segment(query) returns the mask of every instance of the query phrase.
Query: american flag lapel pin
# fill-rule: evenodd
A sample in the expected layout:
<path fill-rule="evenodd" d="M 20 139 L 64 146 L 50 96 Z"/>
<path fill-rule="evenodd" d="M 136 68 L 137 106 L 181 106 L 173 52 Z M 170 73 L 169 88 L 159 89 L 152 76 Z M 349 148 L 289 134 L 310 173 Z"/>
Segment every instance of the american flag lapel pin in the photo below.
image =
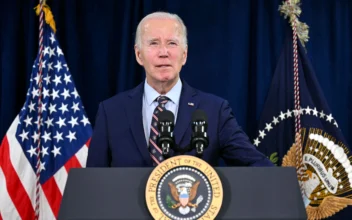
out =
<path fill-rule="evenodd" d="M 192 102 L 188 102 L 189 107 L 190 106 L 194 106 L 194 103 Z"/>

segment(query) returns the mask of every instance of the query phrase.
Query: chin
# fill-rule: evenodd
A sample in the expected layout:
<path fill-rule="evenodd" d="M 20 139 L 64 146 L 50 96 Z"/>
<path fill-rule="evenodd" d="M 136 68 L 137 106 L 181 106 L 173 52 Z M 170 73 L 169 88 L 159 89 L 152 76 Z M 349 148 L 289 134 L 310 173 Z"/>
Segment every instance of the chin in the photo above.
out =
<path fill-rule="evenodd" d="M 150 73 L 150 78 L 154 80 L 152 81 L 164 82 L 162 83 L 168 82 L 172 82 L 176 80 L 178 76 L 178 74 L 177 74 L 172 71 L 157 71 L 159 72 L 155 72 L 151 74 Z"/>
<path fill-rule="evenodd" d="M 161 82 L 165 82 L 172 81 L 176 78 L 176 76 L 169 74 L 162 74 L 158 77 Z"/>
<path fill-rule="evenodd" d="M 160 80 L 160 81 L 165 82 L 172 80 L 171 79 L 171 77 L 162 77 Z"/>

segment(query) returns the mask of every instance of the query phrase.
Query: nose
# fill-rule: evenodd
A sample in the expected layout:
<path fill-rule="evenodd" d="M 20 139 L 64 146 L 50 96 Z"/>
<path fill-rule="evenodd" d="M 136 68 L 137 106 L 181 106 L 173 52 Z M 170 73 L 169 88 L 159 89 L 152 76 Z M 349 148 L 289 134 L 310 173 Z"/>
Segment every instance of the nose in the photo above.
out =
<path fill-rule="evenodd" d="M 166 46 L 162 45 L 161 47 L 160 45 L 159 52 L 159 57 L 168 57 L 168 50 Z"/>

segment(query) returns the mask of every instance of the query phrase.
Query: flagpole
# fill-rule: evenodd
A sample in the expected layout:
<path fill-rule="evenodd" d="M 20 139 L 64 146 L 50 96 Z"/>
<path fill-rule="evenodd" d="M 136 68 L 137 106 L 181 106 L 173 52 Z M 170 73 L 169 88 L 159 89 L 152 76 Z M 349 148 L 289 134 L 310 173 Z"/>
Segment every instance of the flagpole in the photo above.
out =
<path fill-rule="evenodd" d="M 296 154 L 296 164 L 298 170 L 302 165 L 302 154 L 301 133 L 301 123 L 299 111 L 300 111 L 300 96 L 299 77 L 298 62 L 297 41 L 297 24 L 295 19 L 292 20 L 293 42 L 293 58 L 294 80 L 294 101 L 295 109 L 297 114 L 295 116 L 295 132 Z M 288 0 L 290 5 L 291 4 L 291 0 Z"/>
<path fill-rule="evenodd" d="M 40 201 L 40 176 L 41 168 L 40 170 L 41 159 L 40 155 L 41 151 L 40 147 L 41 143 L 41 138 L 42 105 L 42 71 L 43 49 L 43 42 L 44 20 L 44 16 L 43 5 L 47 4 L 46 3 L 46 0 L 39 0 L 40 4 L 39 28 L 39 63 L 38 61 L 39 69 L 39 80 L 38 85 L 39 89 L 38 104 L 38 134 L 39 138 L 38 139 L 38 143 L 36 151 L 37 155 L 36 172 L 36 186 L 35 195 L 36 193 L 35 202 L 35 219 L 39 219 Z"/>
<path fill-rule="evenodd" d="M 306 168 L 303 163 L 302 143 L 301 132 L 301 122 L 300 113 L 301 109 L 300 102 L 300 90 L 299 79 L 298 56 L 297 40 L 298 36 L 297 29 L 297 24 L 298 20 L 297 17 L 301 12 L 298 6 L 300 0 L 286 0 L 286 6 L 280 6 L 284 10 L 285 15 L 290 17 L 290 21 L 292 29 L 293 41 L 293 62 L 294 84 L 294 99 L 295 133 L 295 163 L 297 174 L 302 195 L 303 195 L 305 191 L 302 182 L 306 176 Z"/>

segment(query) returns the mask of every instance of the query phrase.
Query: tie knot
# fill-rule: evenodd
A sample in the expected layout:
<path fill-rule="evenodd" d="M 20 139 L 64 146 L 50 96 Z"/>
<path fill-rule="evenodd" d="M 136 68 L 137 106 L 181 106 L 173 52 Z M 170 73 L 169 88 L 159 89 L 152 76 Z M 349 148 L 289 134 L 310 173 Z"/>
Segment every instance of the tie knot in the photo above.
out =
<path fill-rule="evenodd" d="M 157 102 L 160 104 L 166 104 L 169 100 L 169 98 L 165 96 L 160 96 L 157 98 Z"/>

